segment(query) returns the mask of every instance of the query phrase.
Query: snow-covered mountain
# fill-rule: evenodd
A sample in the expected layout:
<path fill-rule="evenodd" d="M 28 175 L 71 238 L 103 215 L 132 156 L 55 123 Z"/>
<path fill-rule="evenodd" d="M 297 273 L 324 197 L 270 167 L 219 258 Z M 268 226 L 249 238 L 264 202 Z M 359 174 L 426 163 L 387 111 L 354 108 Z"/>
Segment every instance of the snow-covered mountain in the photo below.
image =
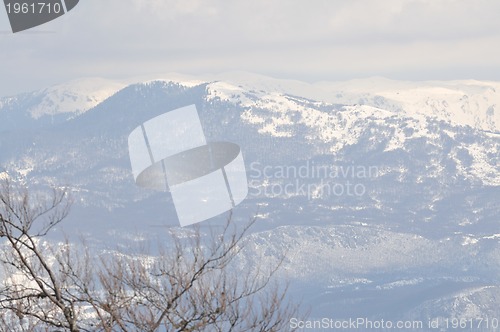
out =
<path fill-rule="evenodd" d="M 438 316 L 466 318 L 476 315 L 493 315 L 499 309 L 498 285 L 500 274 L 500 136 L 499 124 L 500 83 L 468 81 L 454 82 L 398 82 L 377 78 L 357 81 L 309 84 L 304 82 L 277 80 L 255 75 L 234 73 L 216 77 L 181 80 L 163 79 L 129 84 L 99 80 L 65 84 L 38 92 L 0 99 L 0 174 L 31 183 L 51 185 L 70 184 L 75 200 L 72 215 L 63 226 L 66 234 L 87 234 L 95 245 L 128 239 L 133 232 L 158 235 L 158 227 L 175 227 L 178 223 L 170 195 L 135 187 L 128 157 L 127 139 L 130 132 L 144 121 L 179 107 L 196 103 L 207 140 L 236 142 L 243 151 L 249 183 L 249 196 L 233 211 L 234 222 L 243 223 L 253 216 L 258 219 L 240 263 L 252 266 L 285 255 L 281 277 L 292 279 L 291 292 L 311 305 L 311 317 L 379 317 L 399 319 L 430 319 Z M 203 223 L 203 227 L 223 222 L 225 215 Z"/>
<path fill-rule="evenodd" d="M 398 82 L 382 79 L 370 79 L 368 80 L 355 80 L 350 82 L 333 84 L 321 83 L 322 87 L 331 91 L 341 91 L 347 95 L 347 100 L 362 104 L 368 104 L 387 109 L 400 110 L 408 115 L 417 116 L 421 115 L 437 119 L 456 125 L 467 125 L 477 129 L 500 133 L 500 113 L 499 109 L 500 101 L 500 84 L 496 82 L 486 82 L 470 80 L 439 82 Z"/>
<path fill-rule="evenodd" d="M 39 120 L 38 125 L 49 123 L 53 124 L 70 119 L 81 114 L 94 107 L 124 87 L 125 83 L 97 78 L 86 78 L 72 81 L 40 90 L 13 96 L 4 97 L 0 98 L 0 112 L 2 120 L 0 123 L 0 130 L 11 128 L 23 128 L 27 123 L 32 124 L 32 119 Z"/>

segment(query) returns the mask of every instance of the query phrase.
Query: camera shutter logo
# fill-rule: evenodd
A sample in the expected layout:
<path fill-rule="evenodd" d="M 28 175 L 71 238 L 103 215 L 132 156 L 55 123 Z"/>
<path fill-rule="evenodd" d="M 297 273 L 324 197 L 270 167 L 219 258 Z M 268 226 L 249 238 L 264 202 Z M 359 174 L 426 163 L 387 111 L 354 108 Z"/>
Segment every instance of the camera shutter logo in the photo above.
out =
<path fill-rule="evenodd" d="M 170 191 L 181 226 L 186 226 L 209 219 L 230 210 L 243 201 L 248 193 L 248 186 L 245 166 L 240 147 L 234 143 L 226 142 L 207 142 L 203 130 L 195 105 L 189 105 L 166 113 L 149 120 L 133 130 L 128 139 L 129 154 L 134 178 L 137 185 L 146 188 Z"/>
<path fill-rule="evenodd" d="M 13 34 L 14 33 L 29 29 L 43 24 L 53 20 L 65 14 L 74 8 L 79 2 L 79 0 L 4 0 L 4 3 L 10 23 Z"/>

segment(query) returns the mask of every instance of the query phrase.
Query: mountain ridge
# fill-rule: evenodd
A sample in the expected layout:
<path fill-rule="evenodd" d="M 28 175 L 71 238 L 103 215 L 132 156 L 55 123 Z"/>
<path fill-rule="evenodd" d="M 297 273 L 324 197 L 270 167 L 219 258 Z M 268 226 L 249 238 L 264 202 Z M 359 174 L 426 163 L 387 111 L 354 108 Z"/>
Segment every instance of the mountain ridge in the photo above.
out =
<path fill-rule="evenodd" d="M 332 306 L 336 308 L 335 318 L 351 314 L 390 318 L 431 318 L 430 314 L 467 317 L 466 302 L 472 300 L 475 310 L 486 315 L 500 307 L 494 296 L 497 292 L 499 248 L 500 136 L 486 133 L 479 124 L 456 124 L 439 112 L 434 116 L 390 106 L 388 100 L 361 93 L 364 103 L 333 103 L 311 97 L 311 92 L 300 93 L 301 83 L 287 84 L 271 80 L 259 87 L 261 77 L 249 77 L 245 84 L 221 80 L 187 80 L 186 84 L 167 79 L 128 84 L 86 111 L 77 110 L 57 116 L 46 111 L 42 117 L 33 118 L 28 106 L 42 102 L 38 94 L 24 95 L 18 106 L 0 110 L 0 177 L 10 177 L 27 184 L 51 186 L 70 185 L 74 201 L 73 212 L 63 225 L 66 235 L 88 234 L 96 247 L 120 243 L 139 230 L 138 242 L 158 235 L 159 229 L 177 229 L 177 218 L 170 194 L 139 188 L 135 185 L 128 156 L 128 134 L 136 127 L 151 118 L 182 106 L 195 104 L 207 141 L 227 141 L 240 145 L 247 168 L 249 195 L 232 213 L 234 224 L 245 224 L 253 215 L 256 220 L 241 264 L 274 263 L 282 254 L 288 254 L 281 280 L 292 279 L 292 292 L 300 297 L 302 289 L 309 289 L 305 301 L 314 306 L 312 316 L 330 315 Z M 225 222 L 225 214 L 199 224 L 203 230 Z M 364 170 L 371 167 L 377 171 L 361 173 L 341 172 L 346 169 Z M 311 173 L 313 167 L 332 171 L 318 176 Z M 348 193 L 349 184 L 363 191 Z M 383 302 L 383 306 L 374 306 L 370 299 Z M 279 173 L 284 166 L 291 172 Z"/>
<path fill-rule="evenodd" d="M 449 123 L 465 125 L 495 133 L 500 133 L 500 113 L 497 109 L 500 104 L 500 82 L 467 80 L 411 82 L 391 80 L 379 77 L 339 82 L 330 82 L 308 83 L 299 81 L 275 79 L 264 76 L 246 73 L 225 73 L 227 74 L 201 76 L 195 79 L 182 77 L 157 79 L 144 79 L 137 81 L 133 79 L 121 80 L 108 80 L 99 78 L 74 80 L 45 89 L 13 96 L 0 98 L 0 114 L 8 109 L 11 104 L 30 95 L 40 98 L 37 104 L 25 106 L 33 118 L 69 113 L 81 114 L 103 101 L 126 86 L 154 81 L 169 81 L 190 87 L 201 84 L 216 85 L 226 81 L 227 92 L 242 90 L 253 91 L 256 87 L 277 93 L 295 95 L 331 104 L 358 104 L 379 107 L 387 110 L 398 111 L 413 115 L 435 116 Z"/>

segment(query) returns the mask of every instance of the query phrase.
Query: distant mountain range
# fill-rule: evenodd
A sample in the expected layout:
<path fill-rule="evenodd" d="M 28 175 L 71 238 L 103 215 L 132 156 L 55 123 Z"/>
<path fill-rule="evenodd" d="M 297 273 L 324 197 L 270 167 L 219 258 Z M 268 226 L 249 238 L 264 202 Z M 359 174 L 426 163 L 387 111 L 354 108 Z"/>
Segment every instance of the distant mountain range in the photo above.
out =
<path fill-rule="evenodd" d="M 400 82 L 377 78 L 344 82 L 309 83 L 273 79 L 243 72 L 207 78 L 169 78 L 136 83 L 94 79 L 82 79 L 39 91 L 0 98 L 0 176 L 42 185 L 70 184 L 75 200 L 72 214 L 63 227 L 67 234 L 88 234 L 96 245 L 132 237 L 130 233 L 156 234 L 159 227 L 177 227 L 178 221 L 169 194 L 139 188 L 134 184 L 127 149 L 127 135 L 144 121 L 179 107 L 196 103 L 207 140 L 235 142 L 241 147 L 247 168 L 250 192 L 246 200 L 234 210 L 234 221 L 241 223 L 257 215 L 257 222 L 241 263 L 253 266 L 264 260 L 271 261 L 284 252 L 287 258 L 280 276 L 292 280 L 292 293 L 311 305 L 311 317 L 383 317 L 387 319 L 429 319 L 437 317 L 500 317 L 500 153 L 500 83 L 472 81 L 434 82 Z M 203 223 L 202 227 L 219 224 L 225 215 Z"/>

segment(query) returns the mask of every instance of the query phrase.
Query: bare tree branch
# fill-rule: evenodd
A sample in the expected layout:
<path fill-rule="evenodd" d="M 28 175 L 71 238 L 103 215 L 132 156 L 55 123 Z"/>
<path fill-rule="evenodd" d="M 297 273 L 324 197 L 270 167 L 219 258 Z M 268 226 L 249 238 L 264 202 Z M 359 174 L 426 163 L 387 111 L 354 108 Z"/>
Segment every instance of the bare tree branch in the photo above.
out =
<path fill-rule="evenodd" d="M 0 275 L 3 280 L 0 290 L 0 324 L 17 331 L 39 331 L 55 329 L 73 332 L 80 331 L 256 331 L 269 332 L 289 330 L 289 319 L 297 315 L 298 309 L 286 299 L 287 287 L 278 285 L 273 279 L 283 260 L 283 256 L 273 265 L 242 268 L 238 264 L 245 240 L 253 221 L 242 227 L 235 224 L 230 216 L 222 229 L 211 229 L 207 235 L 194 226 L 189 237 L 171 232 L 169 240 L 155 247 L 154 254 L 149 248 L 143 247 L 136 251 L 110 250 L 93 253 L 84 240 L 73 244 L 67 239 L 62 243 L 50 243 L 44 240 L 45 236 L 68 215 L 71 203 L 65 190 L 55 190 L 48 196 L 30 194 L 26 189 L 16 187 L 7 181 L 0 186 L 0 237 L 3 241 L 0 252 Z"/>

